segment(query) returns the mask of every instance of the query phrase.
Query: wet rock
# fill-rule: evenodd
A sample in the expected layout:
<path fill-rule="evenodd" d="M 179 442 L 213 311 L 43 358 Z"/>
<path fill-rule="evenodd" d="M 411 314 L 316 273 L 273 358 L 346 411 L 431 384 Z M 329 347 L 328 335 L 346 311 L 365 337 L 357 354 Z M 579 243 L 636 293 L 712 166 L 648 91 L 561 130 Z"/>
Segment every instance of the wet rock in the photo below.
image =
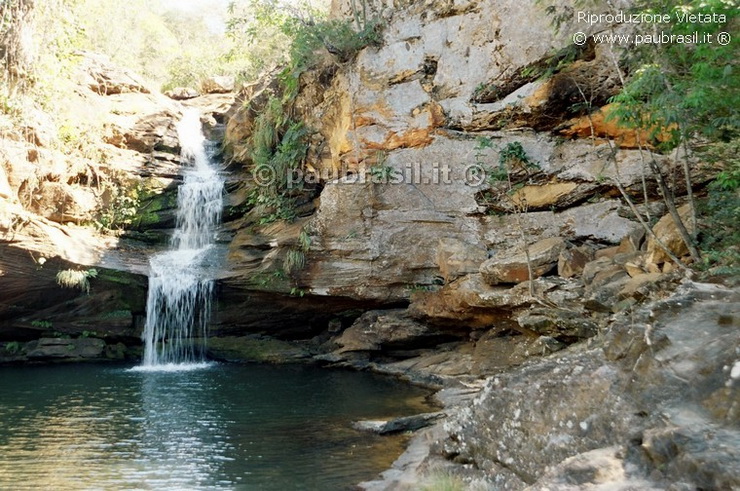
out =
<path fill-rule="evenodd" d="M 480 267 L 481 274 L 486 283 L 492 286 L 503 284 L 519 283 L 529 279 L 529 267 L 531 267 L 533 279 L 537 278 L 551 271 L 557 264 L 559 255 L 565 248 L 565 241 L 561 238 L 553 238 L 540 241 L 528 246 L 529 256 L 529 264 L 525 253 L 519 251 L 507 253 L 492 258 L 483 263 Z"/>
<path fill-rule="evenodd" d="M 492 474 L 503 464 L 515 477 L 498 479 L 496 488 L 522 487 L 522 481 L 538 489 L 591 489 L 594 485 L 613 486 L 617 489 L 664 489 L 670 484 L 681 484 L 683 489 L 731 489 L 738 486 L 737 429 L 733 422 L 697 409 L 702 402 L 727 386 L 736 357 L 738 332 L 717 321 L 724 313 L 737 311 L 740 305 L 739 293 L 722 287 L 686 282 L 672 297 L 619 317 L 604 337 L 596 337 L 591 349 L 581 344 L 492 377 L 472 404 L 459 412 L 447 426 L 449 435 L 438 450 L 444 455 Z"/>
<path fill-rule="evenodd" d="M 353 422 L 352 427 L 356 430 L 375 433 L 380 435 L 404 432 L 415 431 L 428 426 L 446 415 L 442 412 L 432 412 L 403 417 L 396 418 L 389 420 L 366 420 Z"/>
<path fill-rule="evenodd" d="M 48 359 L 93 359 L 102 358 L 106 345 L 102 339 L 92 338 L 67 339 L 59 338 L 42 338 L 37 341 L 32 341 L 27 344 L 25 349 L 29 360 Z"/>

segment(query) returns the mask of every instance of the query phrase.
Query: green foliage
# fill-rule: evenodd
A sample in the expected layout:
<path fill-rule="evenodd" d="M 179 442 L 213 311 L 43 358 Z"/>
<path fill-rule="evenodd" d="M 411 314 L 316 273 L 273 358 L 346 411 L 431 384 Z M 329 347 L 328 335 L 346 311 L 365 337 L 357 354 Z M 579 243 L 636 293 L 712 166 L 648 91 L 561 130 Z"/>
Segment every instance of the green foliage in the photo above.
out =
<path fill-rule="evenodd" d="M 242 40 L 242 46 L 238 49 L 272 43 L 278 43 L 271 50 L 271 56 L 263 56 L 262 59 L 271 60 L 273 66 L 284 62 L 287 66 L 281 74 L 281 79 L 288 95 L 293 97 L 297 92 L 300 74 L 316 65 L 322 57 L 322 53 L 328 53 L 339 62 L 348 62 L 364 47 L 379 44 L 381 39 L 381 22 L 376 18 L 367 19 L 365 15 L 355 17 L 355 25 L 350 21 L 326 18 L 326 9 L 320 9 L 306 2 L 302 2 L 295 6 L 269 0 L 249 0 L 244 8 L 240 2 L 231 2 L 229 9 L 228 34 L 233 38 Z M 361 0 L 363 12 L 366 12 L 365 0 Z M 266 62 L 264 68 L 268 68 L 270 63 Z"/>
<path fill-rule="evenodd" d="M 499 166 L 506 166 L 507 164 L 518 163 L 528 167 L 538 167 L 538 164 L 530 159 L 522 145 L 520 141 L 514 141 L 506 144 L 499 152 Z"/>
<path fill-rule="evenodd" d="M 83 330 L 79 337 L 82 338 L 97 337 L 98 335 L 99 334 L 95 331 Z"/>
<path fill-rule="evenodd" d="M 491 138 L 485 137 L 478 137 L 474 156 L 475 162 L 480 168 L 485 169 L 487 181 L 491 184 L 502 181 L 508 181 L 516 166 L 522 166 L 526 168 L 539 168 L 539 165 L 528 156 L 520 141 L 509 142 L 500 149 Z M 499 154 L 498 159 L 498 165 L 494 167 L 490 167 L 486 159 L 489 149 L 498 149 Z"/>
<path fill-rule="evenodd" d="M 301 297 L 302 298 L 306 294 L 306 290 L 297 287 L 293 287 L 292 289 L 291 287 L 290 295 L 293 296 Z"/>
<path fill-rule="evenodd" d="M 435 291 L 437 288 L 431 285 L 413 284 L 415 285 L 409 285 L 405 288 L 410 295 L 415 293 Z"/>
<path fill-rule="evenodd" d="M 4 348 L 6 352 L 7 352 L 14 355 L 20 353 L 22 349 L 22 346 L 20 342 L 16 341 L 12 341 L 5 344 Z"/>
<path fill-rule="evenodd" d="M 260 217 L 258 221 L 259 225 L 264 225 L 281 220 L 286 221 L 290 221 L 294 220 L 296 216 L 294 199 L 281 195 L 273 196 L 266 194 L 259 188 L 253 188 L 247 198 L 247 204 L 256 210 Z"/>
<path fill-rule="evenodd" d="M 97 229 L 111 231 L 120 230 L 133 223 L 137 215 L 141 204 L 140 195 L 140 189 L 136 186 L 132 188 L 126 188 L 124 184 L 107 183 L 107 188 L 109 197 L 108 201 L 108 205 L 99 210 L 98 215 L 94 223 Z"/>
<path fill-rule="evenodd" d="M 39 320 L 35 320 L 31 322 L 31 326 L 38 328 L 44 329 L 48 329 L 52 328 L 53 325 L 51 321 Z"/>
<path fill-rule="evenodd" d="M 314 66 L 318 59 L 317 52 L 324 48 L 340 62 L 346 62 L 350 60 L 365 47 L 379 45 L 382 39 L 380 33 L 381 24 L 376 18 L 365 23 L 359 30 L 355 30 L 349 21 L 333 19 L 335 20 L 322 20 L 312 25 L 299 22 L 287 28 L 293 31 L 294 35 L 290 53 L 292 71 L 303 71 Z"/>
<path fill-rule="evenodd" d="M 310 248 L 312 240 L 308 233 L 305 229 L 300 232 L 298 240 L 299 240 L 299 246 L 301 251 L 307 252 Z"/>
<path fill-rule="evenodd" d="M 304 252 L 300 250 L 296 249 L 288 249 L 285 259 L 283 263 L 283 271 L 288 275 L 292 275 L 298 272 L 303 269 L 306 265 L 306 257 Z"/>
<path fill-rule="evenodd" d="M 128 317 L 132 315 L 131 311 L 126 309 L 117 310 L 108 312 L 102 315 L 101 318 L 106 319 L 111 319 L 124 318 Z"/>
<path fill-rule="evenodd" d="M 371 181 L 374 183 L 391 183 L 398 179 L 402 177 L 393 167 L 386 165 L 375 165 L 369 168 L 369 173 L 371 177 Z"/>
<path fill-rule="evenodd" d="M 284 271 L 280 270 L 278 270 L 271 272 L 261 272 L 257 273 L 251 278 L 255 285 L 264 288 L 269 287 L 281 282 L 287 281 L 288 277 Z"/>
<path fill-rule="evenodd" d="M 716 42 L 716 34 L 733 30 L 729 27 L 737 21 L 738 11 L 728 2 L 721 0 L 693 0 L 688 2 L 668 0 L 658 3 L 646 0 L 639 0 L 632 6 L 635 12 L 664 13 L 671 15 L 672 23 L 661 25 L 661 30 L 669 35 L 705 35 L 715 37 L 714 43 L 661 43 L 659 50 L 652 44 L 634 47 L 627 52 L 624 63 L 631 74 L 623 91 L 611 100 L 617 105 L 611 116 L 624 126 L 650 131 L 652 137 L 663 134 L 661 149 L 667 151 L 686 141 L 692 135 L 700 135 L 715 140 L 729 140 L 737 136 L 740 125 L 740 74 L 738 70 L 736 43 L 731 42 L 724 46 Z M 678 22 L 677 12 L 700 14 L 725 14 L 728 23 L 706 23 Z"/>
<path fill-rule="evenodd" d="M 299 169 L 308 151 L 307 135 L 308 131 L 303 123 L 292 120 L 286 115 L 287 109 L 284 99 L 271 96 L 264 111 L 256 118 L 254 131 L 249 142 L 251 159 L 253 163 L 253 175 L 257 184 L 251 190 L 246 203 L 256 210 L 260 218 L 260 225 L 279 220 L 291 220 L 295 218 L 294 201 L 290 194 L 292 190 L 289 184 L 292 173 Z"/>
<path fill-rule="evenodd" d="M 98 273 L 96 269 L 92 268 L 84 271 L 71 269 L 59 271 L 56 276 L 56 281 L 60 286 L 68 288 L 77 288 L 86 293 L 89 294 L 90 290 L 90 284 L 89 279 L 97 277 Z"/>
<path fill-rule="evenodd" d="M 258 46 L 252 46 L 248 49 L 236 49 L 243 44 L 243 39 L 236 37 L 227 37 L 222 26 L 226 22 L 227 12 L 223 2 L 216 0 L 202 0 L 200 9 L 177 7 L 165 0 L 132 0 L 125 2 L 102 2 L 95 0 L 76 0 L 75 17 L 84 34 L 83 44 L 86 49 L 106 54 L 116 63 L 131 69 L 165 90 L 178 86 L 197 87 L 202 80 L 212 75 L 231 75 L 241 80 L 254 80 L 262 68 L 260 58 L 267 54 Z"/>
<path fill-rule="evenodd" d="M 703 269 L 710 275 L 740 276 L 740 214 L 740 146 L 740 140 L 737 139 L 729 143 L 711 145 L 702 155 L 711 162 L 723 163 L 725 167 L 708 187 L 707 197 L 699 202 L 699 245 L 702 251 Z"/>

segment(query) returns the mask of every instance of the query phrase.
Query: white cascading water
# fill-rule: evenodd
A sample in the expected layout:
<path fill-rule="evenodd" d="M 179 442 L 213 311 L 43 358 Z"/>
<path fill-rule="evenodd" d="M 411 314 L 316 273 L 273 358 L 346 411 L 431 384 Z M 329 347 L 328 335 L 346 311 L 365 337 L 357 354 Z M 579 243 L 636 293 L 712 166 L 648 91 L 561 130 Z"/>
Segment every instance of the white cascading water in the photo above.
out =
<path fill-rule="evenodd" d="M 162 367 L 204 362 L 207 325 L 209 320 L 213 281 L 204 274 L 204 267 L 209 251 L 214 244 L 216 226 L 220 222 L 222 206 L 223 180 L 211 161 L 207 152 L 198 110 L 188 110 L 177 126 L 182 158 L 192 166 L 184 172 L 184 179 L 178 190 L 176 228 L 171 241 L 171 250 L 154 256 L 150 260 L 150 268 L 146 323 L 143 337 L 145 348 L 143 367 Z"/>

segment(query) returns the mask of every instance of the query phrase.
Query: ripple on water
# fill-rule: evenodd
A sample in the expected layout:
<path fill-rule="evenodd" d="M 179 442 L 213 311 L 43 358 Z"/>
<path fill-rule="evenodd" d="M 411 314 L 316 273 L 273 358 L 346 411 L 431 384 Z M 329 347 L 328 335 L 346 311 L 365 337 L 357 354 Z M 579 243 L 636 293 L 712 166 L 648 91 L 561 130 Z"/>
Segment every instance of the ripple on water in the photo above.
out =
<path fill-rule="evenodd" d="M 349 426 L 352 420 L 385 418 L 430 410 L 419 402 L 427 392 L 368 374 L 293 367 L 235 366 L 212 364 L 199 364 L 186 366 L 174 365 L 163 370 L 113 369 L 94 365 L 14 368 L 0 368 L 0 489 L 244 489 L 249 490 L 344 489 L 355 483 L 373 478 L 399 455 L 406 440 L 358 433 Z"/>

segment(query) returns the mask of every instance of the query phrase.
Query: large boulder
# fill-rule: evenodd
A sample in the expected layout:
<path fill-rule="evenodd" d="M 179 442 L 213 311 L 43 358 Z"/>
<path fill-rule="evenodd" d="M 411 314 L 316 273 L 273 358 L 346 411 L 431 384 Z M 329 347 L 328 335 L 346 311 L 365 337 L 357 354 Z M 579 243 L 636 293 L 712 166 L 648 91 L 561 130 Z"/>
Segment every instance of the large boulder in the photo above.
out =
<path fill-rule="evenodd" d="M 653 228 L 654 236 L 648 236 L 647 247 L 648 257 L 647 262 L 655 264 L 659 264 L 671 260 L 666 253 L 658 244 L 658 240 L 665 246 L 677 257 L 681 257 L 688 254 L 689 250 L 679 231 L 671 214 L 665 214 Z M 696 229 L 695 219 L 689 204 L 685 204 L 677 210 L 682 221 L 690 234 L 694 233 Z"/>
<path fill-rule="evenodd" d="M 148 93 L 150 92 L 145 83 L 138 75 L 131 71 L 113 64 L 109 58 L 104 55 L 93 53 L 84 53 L 82 65 L 82 80 L 91 90 L 100 95 L 110 95 L 134 92 Z"/>
<path fill-rule="evenodd" d="M 234 91 L 235 85 L 235 79 L 231 76 L 214 76 L 206 79 L 201 82 L 201 92 L 205 94 L 226 93 Z"/>

